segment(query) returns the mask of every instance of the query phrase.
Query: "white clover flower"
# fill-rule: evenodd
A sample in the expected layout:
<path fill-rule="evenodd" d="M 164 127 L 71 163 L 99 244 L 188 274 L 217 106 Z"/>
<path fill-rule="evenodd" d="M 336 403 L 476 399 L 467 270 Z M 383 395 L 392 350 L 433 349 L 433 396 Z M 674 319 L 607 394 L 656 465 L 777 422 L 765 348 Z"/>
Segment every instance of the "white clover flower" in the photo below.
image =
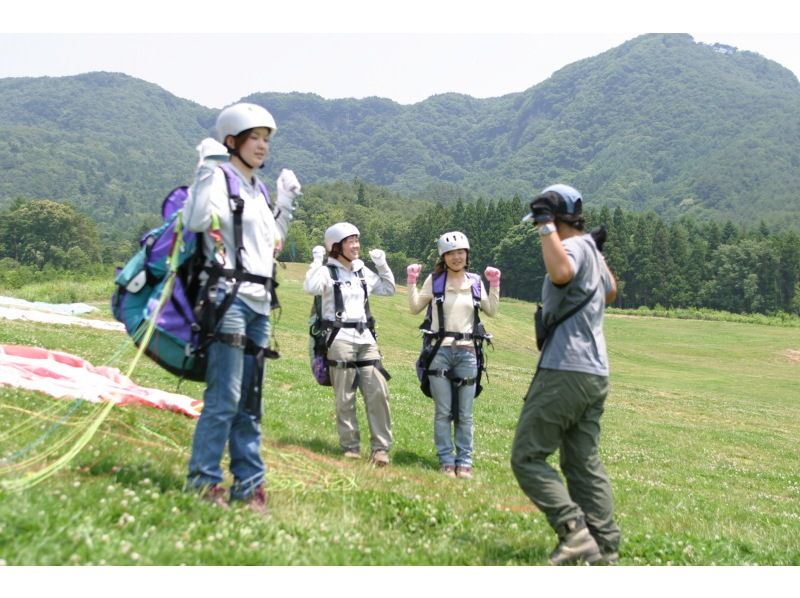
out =
<path fill-rule="evenodd" d="M 131 523 L 135 522 L 135 517 L 127 512 L 122 514 L 116 524 L 121 527 Z"/>

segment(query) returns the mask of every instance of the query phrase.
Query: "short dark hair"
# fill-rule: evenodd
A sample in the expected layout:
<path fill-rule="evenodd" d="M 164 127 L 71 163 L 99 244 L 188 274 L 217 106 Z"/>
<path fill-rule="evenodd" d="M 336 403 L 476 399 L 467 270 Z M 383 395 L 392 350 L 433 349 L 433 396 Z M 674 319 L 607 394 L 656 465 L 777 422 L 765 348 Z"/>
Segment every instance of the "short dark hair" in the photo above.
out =
<path fill-rule="evenodd" d="M 243 131 L 236 135 L 233 135 L 234 139 L 234 148 L 229 148 L 237 153 L 247 140 L 254 128 L 250 128 Z M 228 147 L 227 142 L 227 136 L 226 139 L 225 146 Z"/>
<path fill-rule="evenodd" d="M 447 269 L 446 263 L 444 257 L 445 254 L 443 254 L 437 258 L 434 267 L 433 274 L 436 275 L 446 271 Z M 465 266 L 465 270 L 469 270 L 470 260 L 470 250 L 466 249 L 467 257 Z"/>
<path fill-rule="evenodd" d="M 580 231 L 585 230 L 585 219 L 582 214 L 572 215 L 556 213 L 555 216 L 556 221 L 562 222 Z"/>

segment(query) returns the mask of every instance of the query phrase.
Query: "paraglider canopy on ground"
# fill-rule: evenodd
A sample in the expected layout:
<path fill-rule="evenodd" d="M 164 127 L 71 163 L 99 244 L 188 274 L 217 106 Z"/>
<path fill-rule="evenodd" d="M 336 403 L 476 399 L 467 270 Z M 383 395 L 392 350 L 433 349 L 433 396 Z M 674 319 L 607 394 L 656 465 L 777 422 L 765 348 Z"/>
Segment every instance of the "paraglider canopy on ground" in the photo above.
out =
<path fill-rule="evenodd" d="M 68 353 L 21 345 L 0 345 L 0 385 L 7 385 L 45 393 L 56 398 L 83 399 L 92 402 L 108 401 L 118 405 L 138 404 L 177 412 L 192 417 L 198 417 L 202 402 L 187 396 L 139 386 L 115 368 L 103 366 L 95 366 L 83 359 Z"/>

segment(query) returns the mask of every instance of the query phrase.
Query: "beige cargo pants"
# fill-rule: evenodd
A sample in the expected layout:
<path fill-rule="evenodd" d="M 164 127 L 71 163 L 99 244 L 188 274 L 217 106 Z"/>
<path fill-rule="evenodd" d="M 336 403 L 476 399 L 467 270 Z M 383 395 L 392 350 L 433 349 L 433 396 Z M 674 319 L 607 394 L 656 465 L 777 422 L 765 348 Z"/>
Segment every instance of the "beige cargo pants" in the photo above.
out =
<path fill-rule="evenodd" d="M 340 365 L 330 365 L 330 374 L 336 402 L 337 427 L 341 448 L 345 451 L 359 451 L 360 435 L 356 412 L 356 389 L 360 389 L 364 398 L 366 414 L 370 432 L 370 446 L 373 453 L 378 450 L 389 451 L 392 443 L 392 438 L 388 385 L 384 376 L 375 365 L 355 366 L 356 362 L 364 362 L 382 359 L 376 344 L 355 344 L 345 341 L 334 340 L 327 353 L 328 360 L 338 362 Z"/>

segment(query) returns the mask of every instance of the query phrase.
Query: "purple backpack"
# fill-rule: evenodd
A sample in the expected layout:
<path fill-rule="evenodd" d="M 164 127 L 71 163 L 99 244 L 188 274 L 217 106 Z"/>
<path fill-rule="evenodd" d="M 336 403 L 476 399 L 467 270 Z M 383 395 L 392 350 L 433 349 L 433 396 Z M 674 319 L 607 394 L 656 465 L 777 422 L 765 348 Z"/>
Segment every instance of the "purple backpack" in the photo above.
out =
<path fill-rule="evenodd" d="M 241 279 L 272 285 L 274 279 L 247 274 L 240 266 L 241 212 L 243 206 L 238 178 L 228 162 L 219 166 L 224 172 L 234 217 L 234 228 L 237 246 L 237 269 L 226 270 L 219 266 L 208 268 L 203 249 L 202 235 L 185 229 L 182 222 L 182 208 L 188 196 L 188 188 L 182 185 L 169 193 L 162 203 L 163 224 L 145 234 L 140 241 L 141 248 L 123 268 L 118 268 L 115 282 L 117 286 L 111 300 L 113 316 L 124 324 L 127 332 L 139 346 L 157 306 L 171 271 L 175 269 L 172 291 L 162 308 L 154 325 L 153 333 L 145 351 L 154 361 L 172 373 L 191 380 L 204 380 L 206 366 L 205 349 L 213 338 L 214 332 L 212 319 L 218 321 L 233 299 Z M 202 309 L 209 306 L 207 292 L 221 278 L 237 277 L 237 282 L 231 297 L 215 310 Z M 264 183 L 257 179 L 259 189 L 271 207 L 269 195 Z M 200 275 L 204 270 L 209 274 L 207 281 L 201 285 Z"/>

